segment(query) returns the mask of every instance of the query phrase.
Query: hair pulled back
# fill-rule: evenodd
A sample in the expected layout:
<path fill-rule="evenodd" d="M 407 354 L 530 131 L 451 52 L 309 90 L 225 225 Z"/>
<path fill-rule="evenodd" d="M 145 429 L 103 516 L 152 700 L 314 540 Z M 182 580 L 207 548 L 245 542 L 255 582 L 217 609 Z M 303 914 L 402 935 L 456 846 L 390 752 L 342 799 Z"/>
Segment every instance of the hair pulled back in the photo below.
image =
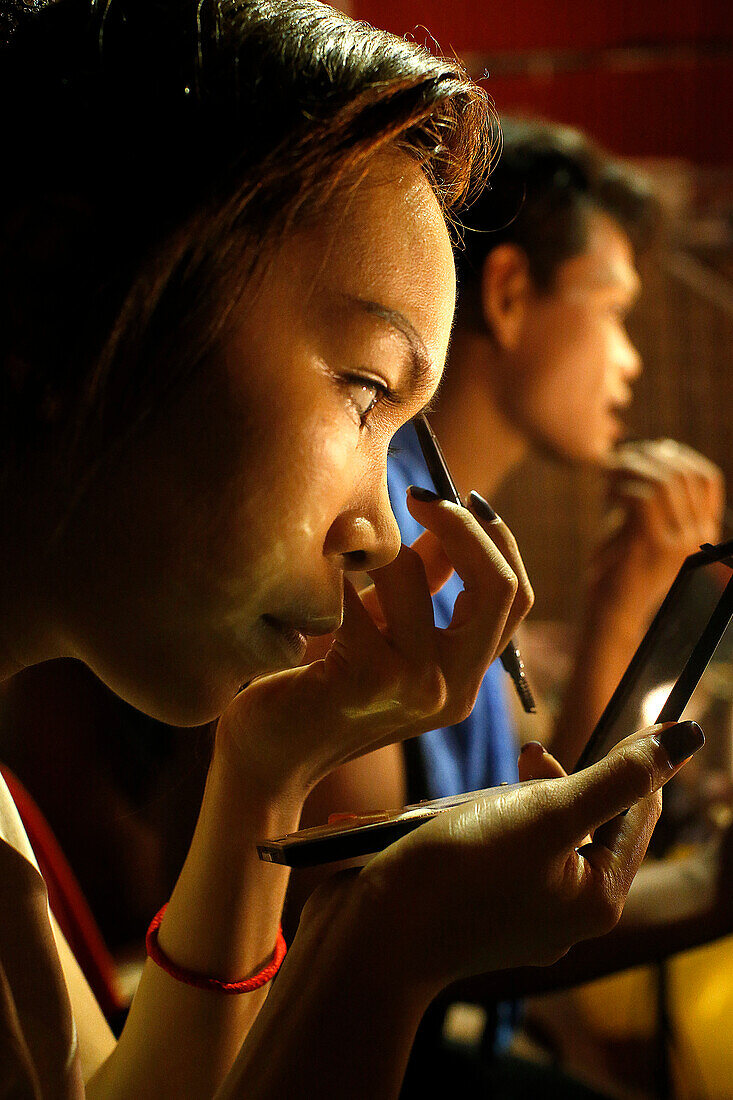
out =
<path fill-rule="evenodd" d="M 58 0 L 43 5 L 40 13 L 19 17 L 9 45 L 0 50 L 0 95 L 12 106 L 5 140 L 6 168 L 0 183 L 0 329 L 2 338 L 3 440 L 10 463 L 44 448 L 74 459 L 76 473 L 146 420 L 209 355 L 248 283 L 283 233 L 310 216 L 365 169 L 376 151 L 393 143 L 420 161 L 449 221 L 483 179 L 490 158 L 492 113 L 483 94 L 455 62 L 435 57 L 422 47 L 359 23 L 314 0 Z"/>

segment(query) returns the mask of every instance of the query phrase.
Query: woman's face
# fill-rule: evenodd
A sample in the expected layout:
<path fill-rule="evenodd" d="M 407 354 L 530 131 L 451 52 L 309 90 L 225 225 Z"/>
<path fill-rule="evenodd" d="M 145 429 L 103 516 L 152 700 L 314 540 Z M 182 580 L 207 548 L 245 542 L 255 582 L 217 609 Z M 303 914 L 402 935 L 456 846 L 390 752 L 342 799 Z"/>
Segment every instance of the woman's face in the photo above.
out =
<path fill-rule="evenodd" d="M 215 362 L 190 385 L 151 433 L 133 443 L 118 468 L 101 481 L 84 513 L 95 532 L 83 531 L 74 584 L 63 614 L 67 642 L 115 691 L 144 711 L 175 724 L 199 724 L 221 712 L 241 684 L 256 674 L 298 663 L 303 653 L 303 635 L 330 632 L 341 622 L 343 572 L 378 568 L 394 558 L 401 541 L 385 489 L 387 449 L 393 433 L 425 404 L 437 386 L 445 360 L 455 302 L 455 278 L 449 238 L 439 206 L 422 171 L 402 153 L 381 153 L 353 195 L 338 199 L 318 225 L 292 234 L 278 251 L 253 296 L 238 309 L 237 322 Z"/>

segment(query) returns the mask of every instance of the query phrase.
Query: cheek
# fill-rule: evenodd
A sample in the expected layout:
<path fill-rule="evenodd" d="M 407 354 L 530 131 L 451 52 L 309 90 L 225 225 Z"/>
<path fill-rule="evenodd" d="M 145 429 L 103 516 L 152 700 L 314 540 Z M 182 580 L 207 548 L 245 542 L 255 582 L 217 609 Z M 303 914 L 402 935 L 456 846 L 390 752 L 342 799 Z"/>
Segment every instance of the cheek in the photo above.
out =
<path fill-rule="evenodd" d="M 607 354 L 604 345 L 604 337 L 596 322 L 581 311 L 568 317 L 552 331 L 539 354 L 543 366 L 537 373 L 535 391 L 538 399 L 548 408 L 562 410 L 580 417 L 591 417 L 606 401 L 605 387 Z"/>
<path fill-rule="evenodd" d="M 553 323 L 539 325 L 534 333 L 527 360 L 522 365 L 523 385 L 514 387 L 510 400 L 515 410 L 515 419 L 531 438 L 561 455 L 581 457 L 590 448 L 594 454 L 599 446 L 599 438 L 607 434 L 606 413 L 605 355 L 590 321 L 579 313 L 552 319 Z"/>
<path fill-rule="evenodd" d="M 267 446 L 263 447 L 231 496 L 237 502 L 230 513 L 231 535 L 239 544 L 238 558 L 244 553 L 259 561 L 259 571 L 271 585 L 279 575 L 313 571 L 321 560 L 327 531 L 343 505 L 354 470 L 356 441 L 347 425 L 335 423 L 335 418 L 315 415 L 300 419 L 296 431 L 290 423 L 279 431 L 274 424 Z"/>

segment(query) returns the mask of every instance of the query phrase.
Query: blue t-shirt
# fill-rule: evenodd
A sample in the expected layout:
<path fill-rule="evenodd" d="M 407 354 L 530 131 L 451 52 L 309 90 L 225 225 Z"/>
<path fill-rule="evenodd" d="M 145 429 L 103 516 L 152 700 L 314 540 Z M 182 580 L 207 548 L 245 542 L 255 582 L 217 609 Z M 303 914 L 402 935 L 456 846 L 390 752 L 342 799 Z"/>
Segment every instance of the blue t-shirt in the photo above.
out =
<path fill-rule="evenodd" d="M 427 797 L 442 797 L 517 781 L 517 740 L 510 720 L 505 693 L 508 679 L 503 667 L 497 660 L 489 668 L 481 685 L 474 709 L 467 719 L 453 726 L 426 732 L 417 742 L 421 765 L 428 786 Z M 411 544 L 423 530 L 406 509 L 406 488 L 412 484 L 432 487 L 414 428 L 408 423 L 396 435 L 393 441 L 394 452 L 388 462 L 388 484 L 390 499 L 405 544 Z M 436 625 L 443 628 L 449 624 L 456 598 L 464 586 L 455 572 L 433 599 Z"/>
<path fill-rule="evenodd" d="M 505 692 L 510 681 L 498 659 L 488 669 L 481 684 L 474 708 L 468 718 L 456 725 L 430 731 L 417 738 L 415 745 L 428 789 L 420 797 L 442 797 L 517 781 L 518 742 L 510 719 Z M 409 423 L 394 436 L 392 453 L 388 463 L 388 485 L 390 500 L 404 543 L 411 544 L 423 530 L 406 509 L 406 490 L 409 485 L 432 486 L 414 429 Z M 516 1002 L 502 1002 L 495 1006 L 496 1015 L 490 1026 L 493 1033 L 493 1048 L 497 1053 L 508 1046 L 521 1014 L 521 1005 Z M 435 621 L 438 627 L 448 626 L 456 598 L 463 587 L 460 578 L 455 573 L 433 598 Z"/>

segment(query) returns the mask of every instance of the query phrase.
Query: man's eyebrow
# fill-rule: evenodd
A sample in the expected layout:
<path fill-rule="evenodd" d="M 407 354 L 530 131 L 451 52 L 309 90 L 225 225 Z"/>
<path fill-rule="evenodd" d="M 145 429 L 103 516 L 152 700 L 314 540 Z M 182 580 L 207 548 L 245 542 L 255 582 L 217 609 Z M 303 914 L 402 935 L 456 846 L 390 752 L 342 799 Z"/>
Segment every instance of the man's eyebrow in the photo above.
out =
<path fill-rule="evenodd" d="M 411 382 L 415 389 L 420 390 L 432 387 L 436 371 L 421 337 L 409 320 L 401 313 L 382 304 L 350 295 L 344 295 L 345 300 L 371 315 L 377 316 L 384 320 L 404 338 L 410 350 Z"/>

